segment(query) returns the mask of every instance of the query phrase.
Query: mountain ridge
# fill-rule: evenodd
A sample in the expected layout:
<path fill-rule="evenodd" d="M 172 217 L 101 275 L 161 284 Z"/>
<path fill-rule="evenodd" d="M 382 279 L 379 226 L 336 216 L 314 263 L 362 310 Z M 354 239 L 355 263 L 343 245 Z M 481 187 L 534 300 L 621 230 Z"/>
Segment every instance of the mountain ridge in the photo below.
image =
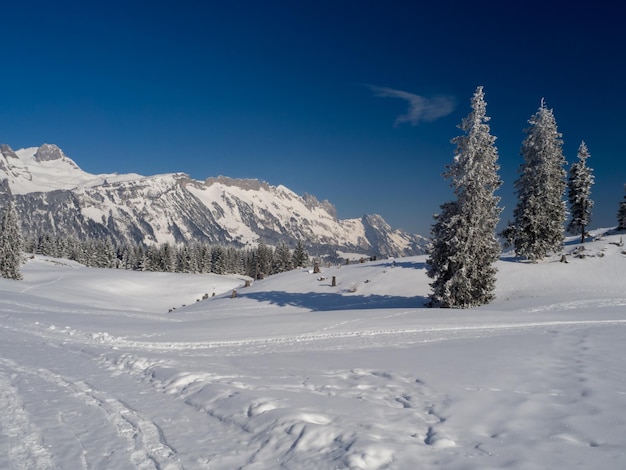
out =
<path fill-rule="evenodd" d="M 230 244 L 241 247 L 262 241 L 273 246 L 283 241 L 293 246 L 300 239 L 314 255 L 330 254 L 339 249 L 357 251 L 372 255 L 391 256 L 406 256 L 424 253 L 428 239 L 389 226 L 380 215 L 365 215 L 359 219 L 338 219 L 335 206 L 326 200 L 320 202 L 315 196 L 309 194 L 299 195 L 283 185 L 273 186 L 258 179 L 238 179 L 225 176 L 210 177 L 201 182 L 184 173 L 171 173 L 148 176 L 136 174 L 92 174 L 84 171 L 56 145 L 48 144 L 14 151 L 4 143 L 0 148 L 0 198 L 14 197 L 24 233 L 31 235 L 46 233 L 83 239 L 91 237 L 109 237 L 118 242 L 146 244 L 179 243 L 194 241 L 213 244 Z"/>

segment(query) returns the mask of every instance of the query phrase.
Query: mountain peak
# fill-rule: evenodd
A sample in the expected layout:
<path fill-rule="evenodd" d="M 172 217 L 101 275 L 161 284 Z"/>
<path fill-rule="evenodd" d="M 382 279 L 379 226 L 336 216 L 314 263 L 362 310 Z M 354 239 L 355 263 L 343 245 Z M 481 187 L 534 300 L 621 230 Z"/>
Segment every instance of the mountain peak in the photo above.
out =
<path fill-rule="evenodd" d="M 57 160 L 68 159 L 68 158 L 61 149 L 57 146 L 53 144 L 42 144 L 37 150 L 33 157 L 35 161 L 40 162 Z"/>
<path fill-rule="evenodd" d="M 334 205 L 327 200 L 321 202 L 313 195 L 306 193 L 304 193 L 302 197 L 304 201 L 306 206 L 310 209 L 317 207 L 321 208 L 329 214 L 333 219 L 337 219 L 337 211 Z"/>
<path fill-rule="evenodd" d="M 6 158 L 13 158 L 18 159 L 17 155 L 9 145 L 5 144 L 0 144 L 0 154 Z"/>

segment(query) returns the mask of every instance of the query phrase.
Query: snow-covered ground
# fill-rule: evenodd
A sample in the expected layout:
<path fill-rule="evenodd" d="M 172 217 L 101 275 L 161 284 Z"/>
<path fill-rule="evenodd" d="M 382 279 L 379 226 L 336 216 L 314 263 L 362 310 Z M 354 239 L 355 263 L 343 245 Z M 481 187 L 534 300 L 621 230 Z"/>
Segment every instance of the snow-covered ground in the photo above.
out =
<path fill-rule="evenodd" d="M 321 275 L 299 270 L 267 278 L 245 289 L 238 278 L 89 269 L 67 261 L 35 257 L 23 266 L 24 281 L 0 281 L 0 468 L 29 469 L 424 469 L 626 469 L 626 248 L 618 246 L 620 235 L 606 235 L 587 245 L 584 260 L 570 256 L 565 264 L 556 257 L 534 265 L 505 256 L 500 262 L 496 302 L 472 310 L 439 310 L 422 308 L 429 291 L 423 256 L 324 268 Z"/>

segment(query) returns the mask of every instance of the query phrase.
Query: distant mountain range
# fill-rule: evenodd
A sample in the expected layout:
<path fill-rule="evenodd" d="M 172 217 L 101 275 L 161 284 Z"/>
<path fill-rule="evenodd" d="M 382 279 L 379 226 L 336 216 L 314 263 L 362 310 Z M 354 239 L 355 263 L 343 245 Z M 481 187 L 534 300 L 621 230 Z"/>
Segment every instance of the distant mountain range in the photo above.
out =
<path fill-rule="evenodd" d="M 240 247 L 257 244 L 261 240 L 270 245 L 285 242 L 292 246 L 301 239 L 312 255 L 331 254 L 338 250 L 382 256 L 406 256 L 424 253 L 428 240 L 423 237 L 390 227 L 380 215 L 365 215 L 359 219 L 337 220 L 335 207 L 327 201 L 318 201 L 314 196 L 306 194 L 300 196 L 282 185 L 274 186 L 254 179 L 234 179 L 221 176 L 201 181 L 195 180 L 183 173 L 144 176 L 137 174 L 91 174 L 84 171 L 56 145 L 45 145 L 13 151 L 8 145 L 0 145 L 0 201 L 13 196 L 25 234 L 73 235 L 81 239 L 109 236 L 116 241 L 146 244 L 179 243 L 193 241 L 212 244 L 230 244 Z"/>

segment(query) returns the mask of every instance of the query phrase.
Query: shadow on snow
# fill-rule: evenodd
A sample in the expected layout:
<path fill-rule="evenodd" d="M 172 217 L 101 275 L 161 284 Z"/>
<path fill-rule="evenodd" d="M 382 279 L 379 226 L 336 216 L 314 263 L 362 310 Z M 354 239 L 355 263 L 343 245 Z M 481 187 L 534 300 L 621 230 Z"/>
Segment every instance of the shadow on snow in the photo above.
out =
<path fill-rule="evenodd" d="M 314 311 L 349 310 L 377 309 L 386 308 L 424 308 L 428 299 L 422 296 L 410 297 L 375 295 L 362 296 L 358 295 L 345 295 L 333 293 L 289 293 L 281 291 L 269 291 L 267 292 L 241 293 L 237 297 L 252 299 L 261 302 L 268 302 L 274 305 L 282 307 L 288 306 L 305 308 Z"/>
<path fill-rule="evenodd" d="M 401 260 L 391 261 L 376 265 L 376 267 L 380 267 L 386 269 L 401 268 L 423 270 L 429 269 L 427 263 L 423 262 L 402 260 Z M 372 266 L 367 263 L 356 265 L 351 267 L 360 268 L 368 268 Z"/>

